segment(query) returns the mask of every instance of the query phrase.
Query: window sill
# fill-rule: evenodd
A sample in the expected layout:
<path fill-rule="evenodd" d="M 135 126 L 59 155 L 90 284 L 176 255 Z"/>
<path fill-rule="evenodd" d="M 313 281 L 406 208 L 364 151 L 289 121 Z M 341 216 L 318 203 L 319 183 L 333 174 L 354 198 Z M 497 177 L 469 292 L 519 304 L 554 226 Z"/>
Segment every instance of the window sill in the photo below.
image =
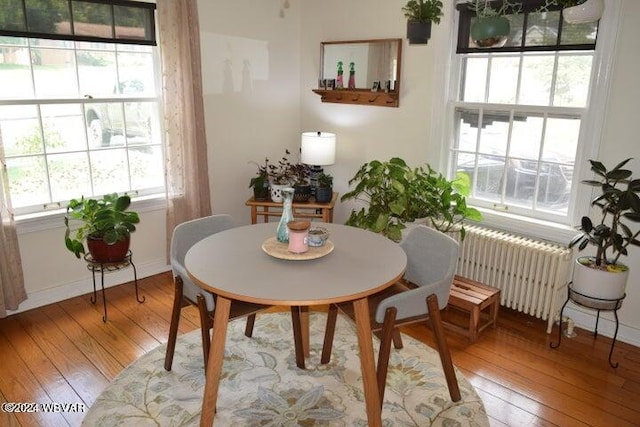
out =
<path fill-rule="evenodd" d="M 566 245 L 576 234 L 576 230 L 569 226 L 562 224 L 516 215 L 509 213 L 504 213 L 482 208 L 477 208 L 483 213 L 483 219 L 480 225 L 534 238 L 541 239 L 550 242 L 562 245 Z"/>
<path fill-rule="evenodd" d="M 44 212 L 16 217 L 16 227 L 18 235 L 59 228 L 63 227 L 64 221 L 65 209 L 58 209 L 53 211 Z M 145 212 L 161 210 L 166 208 L 166 199 L 164 194 L 155 195 L 137 198 L 133 200 L 131 205 L 132 209 L 138 212 Z"/>

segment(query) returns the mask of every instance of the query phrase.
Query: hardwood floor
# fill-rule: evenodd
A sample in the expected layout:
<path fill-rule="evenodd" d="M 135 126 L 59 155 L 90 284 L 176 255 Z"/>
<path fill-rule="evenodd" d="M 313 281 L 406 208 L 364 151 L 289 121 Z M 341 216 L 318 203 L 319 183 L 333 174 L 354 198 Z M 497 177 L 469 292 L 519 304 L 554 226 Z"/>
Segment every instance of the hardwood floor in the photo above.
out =
<path fill-rule="evenodd" d="M 545 334 L 545 322 L 502 308 L 497 328 L 484 330 L 473 346 L 463 337 L 452 332 L 448 334 L 454 363 L 473 385 L 483 400 L 492 426 L 640 426 L 640 348 L 617 342 L 613 360 L 621 363 L 617 369 L 610 368 L 607 361 L 611 339 L 600 336 L 595 340 L 590 332 L 577 329 L 578 337 L 571 339 L 564 338 L 558 350 L 549 349 L 549 342 L 557 336 Z M 139 280 L 141 294 L 146 296 L 146 302 L 138 305 L 131 283 L 107 289 L 109 320 L 105 325 L 101 319 L 103 306 L 90 304 L 88 294 L 0 320 L 0 402 L 78 403 L 76 409 L 88 408 L 107 385 L 123 368 L 146 352 L 166 341 L 173 294 L 170 273 Z M 0 413 L 0 426 L 78 426 L 83 418 L 83 412 Z M 182 310 L 180 334 L 198 328 L 198 313 L 192 306 Z M 430 329 L 423 325 L 416 325 L 403 331 L 433 346 Z"/>

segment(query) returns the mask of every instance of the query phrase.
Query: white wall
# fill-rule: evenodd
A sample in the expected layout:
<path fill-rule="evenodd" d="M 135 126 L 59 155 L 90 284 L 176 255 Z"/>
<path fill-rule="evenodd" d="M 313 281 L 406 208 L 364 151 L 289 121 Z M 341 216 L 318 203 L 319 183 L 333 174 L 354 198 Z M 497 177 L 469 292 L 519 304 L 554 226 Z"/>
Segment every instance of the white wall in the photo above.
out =
<path fill-rule="evenodd" d="M 62 215 L 52 218 L 53 224 L 49 222 L 36 228 L 33 222 L 19 224 L 19 242 L 26 289 L 28 299 L 21 304 L 18 311 L 23 311 L 90 292 L 92 288 L 91 273 L 87 270 L 85 262 L 78 259 L 64 247 L 64 229 Z M 133 260 L 137 268 L 138 279 L 167 270 L 166 253 L 165 209 L 148 209 L 143 206 L 134 208 L 140 212 L 141 221 L 131 239 L 131 249 L 133 253 Z M 105 274 L 105 286 L 111 286 L 133 280 L 133 270 L 128 268 L 121 271 Z M 101 277 L 97 274 L 98 286 Z"/>
<path fill-rule="evenodd" d="M 409 46 L 405 40 L 403 45 L 400 108 L 391 108 L 321 103 L 319 97 L 310 91 L 317 86 L 320 41 L 405 37 L 405 20 L 401 11 L 405 0 L 291 1 L 291 8 L 280 18 L 281 0 L 199 0 L 205 95 L 205 108 L 213 208 L 216 213 L 231 213 L 241 225 L 249 222 L 249 209 L 243 204 L 250 195 L 248 184 L 256 169 L 249 161 L 260 161 L 266 156 L 277 160 L 286 148 L 297 150 L 300 131 L 317 130 L 335 132 L 338 136 L 337 164 L 324 168 L 334 175 L 336 190 L 344 194 L 349 179 L 362 164 L 372 159 L 404 158 L 414 165 L 426 162 L 438 166 L 444 153 L 438 138 L 438 125 L 443 119 L 442 110 L 437 106 L 444 69 L 440 59 L 451 43 L 448 19 L 434 28 L 428 45 Z M 637 175 L 640 171 L 640 144 L 633 124 L 636 101 L 640 98 L 640 41 L 640 27 L 634 24 L 640 19 L 640 1 L 623 0 L 623 10 L 613 72 L 614 80 L 606 113 L 600 158 L 609 165 L 624 157 L 635 157 L 633 165 Z M 30 300 L 23 307 L 37 306 L 39 301 L 61 300 L 88 290 L 88 274 L 83 264 L 61 249 L 63 228 L 20 234 L 21 250 Z M 132 242 L 136 260 L 150 272 L 164 264 L 164 211 L 143 212 L 142 223 Z M 640 270 L 640 250 L 635 250 L 627 261 L 634 268 L 630 278 L 627 298 L 620 313 L 622 339 L 640 345 Z M 347 217 L 352 205 L 339 203 L 336 209 L 335 220 L 342 223 Z M 575 312 L 577 323 L 592 326 L 591 312 L 583 317 Z M 452 2 L 446 2 L 445 15 L 452 16 Z M 603 322 L 601 332 L 611 331 L 611 323 Z"/>
<path fill-rule="evenodd" d="M 405 37 L 406 21 L 401 10 L 405 0 L 353 0 L 348 2 L 329 0 L 321 2 L 304 2 L 301 19 L 304 30 L 301 34 L 301 80 L 302 130 L 319 130 L 337 133 L 337 164 L 324 168 L 334 175 L 334 186 L 342 195 L 348 188 L 347 182 L 362 164 L 373 159 L 385 160 L 395 156 L 402 157 L 413 165 L 429 163 L 435 167 L 439 164 L 440 146 L 429 137 L 432 126 L 433 81 L 437 63 L 438 46 L 446 46 L 448 38 L 448 29 L 434 25 L 430 44 L 409 46 Z M 380 38 L 403 38 L 400 104 L 397 108 L 321 103 L 319 96 L 310 91 L 317 86 L 320 41 L 376 39 Z M 336 207 L 335 220 L 339 222 L 345 221 L 353 205 L 349 203 L 342 203 Z M 453 6 L 445 1 L 448 14 Z"/>
<path fill-rule="evenodd" d="M 404 40 L 400 105 L 399 109 L 322 103 L 310 90 L 315 87 L 319 65 L 318 49 L 320 41 L 405 37 L 405 21 L 401 11 L 405 0 L 352 0 L 348 2 L 327 0 L 322 2 L 304 2 L 301 19 L 304 30 L 301 35 L 302 54 L 301 75 L 302 130 L 321 130 L 335 132 L 338 136 L 337 164 L 329 168 L 334 175 L 337 190 L 344 193 L 347 188 L 347 181 L 363 163 L 373 159 L 385 160 L 393 156 L 402 157 L 413 165 L 427 162 L 437 168 L 445 154 L 439 142 L 439 123 L 447 119 L 437 104 L 447 72 L 441 59 L 452 41 L 450 23 L 453 2 L 446 2 L 445 16 L 440 25 L 434 26 L 431 40 L 425 45 L 410 45 Z M 640 176 L 640 141 L 633 123 L 637 103 L 640 98 L 640 41 L 640 27 L 635 25 L 640 17 L 640 1 L 624 0 L 618 44 L 616 51 L 610 100 L 606 109 L 604 132 L 599 157 L 607 164 L 614 164 L 625 157 L 635 157 L 633 168 Z M 633 268 L 628 284 L 627 297 L 619 313 L 621 326 L 619 334 L 620 339 L 640 345 L 640 267 L 640 248 L 634 248 L 633 254 L 626 260 Z M 574 311 L 569 312 L 579 326 L 592 328 L 595 320 L 592 311 Z M 336 213 L 336 221 L 345 221 L 353 204 L 339 204 Z M 612 335 L 613 323 L 601 320 L 600 333 Z M 612 319 L 611 314 L 603 314 L 605 319 Z"/>
<path fill-rule="evenodd" d="M 636 107 L 640 98 L 640 28 L 637 24 L 640 17 L 640 2 L 633 0 L 624 0 L 620 16 L 620 23 L 612 73 L 612 85 L 606 111 L 601 145 L 597 158 L 610 167 L 629 157 L 635 158 L 628 165 L 634 172 L 635 179 L 640 177 L 640 137 L 638 132 Z M 627 285 L 627 296 L 619 313 L 621 328 L 619 335 L 621 339 L 640 346 L 640 247 L 631 247 L 629 256 L 622 261 L 631 267 L 630 276 Z M 572 314 L 578 322 L 593 328 L 595 320 L 582 314 L 586 311 L 577 311 Z M 612 334 L 614 324 L 610 322 L 603 325 L 603 332 Z M 605 314 L 606 318 L 613 319 L 610 314 Z"/>
<path fill-rule="evenodd" d="M 291 159 L 297 159 L 300 140 L 300 45 L 298 36 L 300 31 L 300 1 L 292 1 L 283 18 L 279 13 L 282 2 L 278 0 L 200 0 L 198 4 L 200 21 L 207 140 L 209 145 L 209 169 L 213 212 L 232 214 L 238 223 L 250 224 L 249 208 L 243 204 L 252 194 L 248 187 L 250 179 L 255 175 L 256 167 L 250 161 L 262 162 L 265 156 L 274 161 L 284 155 L 286 147 L 295 154 Z M 230 73 L 233 77 L 233 85 L 228 83 Z"/>

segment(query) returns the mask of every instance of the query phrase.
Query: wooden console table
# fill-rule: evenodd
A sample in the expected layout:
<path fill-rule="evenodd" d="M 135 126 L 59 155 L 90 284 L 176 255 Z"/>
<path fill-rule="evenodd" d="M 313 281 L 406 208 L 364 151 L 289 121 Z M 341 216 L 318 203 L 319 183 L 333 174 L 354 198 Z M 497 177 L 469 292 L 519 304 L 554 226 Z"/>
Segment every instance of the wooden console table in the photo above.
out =
<path fill-rule="evenodd" d="M 296 219 L 301 218 L 318 218 L 327 223 L 333 222 L 333 210 L 338 197 L 338 193 L 334 191 L 331 201 L 326 203 L 317 203 L 313 198 L 306 202 L 293 202 L 292 206 L 293 210 L 293 214 Z M 251 223 L 256 225 L 258 216 L 263 216 L 264 222 L 268 222 L 270 216 L 279 217 L 282 215 L 282 209 L 283 203 L 279 202 L 273 202 L 269 200 L 265 201 L 256 201 L 251 196 L 244 205 L 251 207 Z"/>

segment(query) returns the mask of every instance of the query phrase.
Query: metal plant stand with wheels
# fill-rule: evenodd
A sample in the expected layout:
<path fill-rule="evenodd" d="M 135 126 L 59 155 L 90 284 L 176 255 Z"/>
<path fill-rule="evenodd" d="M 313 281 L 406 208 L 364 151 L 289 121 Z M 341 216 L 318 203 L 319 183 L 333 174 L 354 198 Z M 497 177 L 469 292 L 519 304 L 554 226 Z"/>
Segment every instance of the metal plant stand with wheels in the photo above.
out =
<path fill-rule="evenodd" d="M 137 278 L 137 271 L 135 265 L 132 260 L 132 252 L 130 249 L 123 260 L 115 262 L 101 262 L 95 261 L 89 253 L 85 254 L 84 258 L 87 263 L 87 268 L 92 272 L 93 286 L 93 294 L 90 300 L 92 304 L 96 304 L 97 300 L 96 278 L 95 276 L 96 272 L 100 272 L 101 276 L 101 284 L 104 313 L 102 319 L 106 324 L 107 318 L 107 307 L 104 284 L 104 272 L 110 272 L 117 271 L 130 266 L 133 268 L 136 299 L 138 303 L 142 303 L 145 301 L 145 297 L 140 298 L 138 289 Z"/>
<path fill-rule="evenodd" d="M 558 330 L 558 341 L 556 344 L 550 343 L 550 347 L 554 349 L 558 348 L 561 344 L 562 330 L 562 320 L 564 310 L 569 301 L 571 301 L 586 308 L 597 310 L 597 315 L 594 333 L 594 337 L 597 337 L 599 319 L 601 311 L 613 311 L 615 319 L 615 330 L 608 358 L 609 365 L 613 368 L 617 368 L 619 364 L 617 361 L 614 365 L 612 361 L 612 356 L 617 336 L 619 325 L 619 321 L 617 311 L 621 306 L 626 294 L 617 299 L 605 299 L 597 298 L 582 294 L 572 289 L 570 281 L 568 288 L 568 296 L 560 311 L 560 324 Z"/>

